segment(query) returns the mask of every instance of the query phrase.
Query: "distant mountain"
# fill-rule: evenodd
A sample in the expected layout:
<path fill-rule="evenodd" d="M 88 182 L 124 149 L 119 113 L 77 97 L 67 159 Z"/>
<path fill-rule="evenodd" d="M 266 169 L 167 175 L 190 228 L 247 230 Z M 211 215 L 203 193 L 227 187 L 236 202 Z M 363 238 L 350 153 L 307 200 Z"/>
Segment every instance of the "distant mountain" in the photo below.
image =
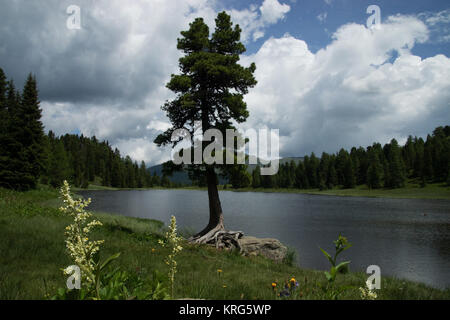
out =
<path fill-rule="evenodd" d="M 180 172 L 175 172 L 169 177 L 172 182 L 191 185 L 191 180 L 190 180 L 187 172 L 183 171 L 178 171 Z M 158 176 L 162 177 L 163 173 L 163 164 L 159 164 L 149 168 L 152 175 L 156 172 Z"/>
<path fill-rule="evenodd" d="M 170 176 L 170 180 L 173 182 L 190 185 L 192 183 L 189 177 L 187 172 L 183 171 L 175 172 Z M 293 160 L 297 165 L 299 161 L 303 161 L 304 157 L 287 157 L 279 160 L 279 163 L 282 164 L 288 163 Z M 161 177 L 163 175 L 162 170 L 163 172 L 163 164 L 159 164 L 149 168 L 152 175 L 155 171 L 157 175 Z M 247 172 L 252 173 L 256 166 L 255 164 L 248 164 Z M 226 180 L 219 177 L 219 183 L 224 184 Z M 249 159 L 254 160 L 256 158 L 253 156 L 249 156 Z M 258 159 L 256 159 L 260 164 L 262 162 Z M 248 159 L 247 163 L 250 161 Z"/>

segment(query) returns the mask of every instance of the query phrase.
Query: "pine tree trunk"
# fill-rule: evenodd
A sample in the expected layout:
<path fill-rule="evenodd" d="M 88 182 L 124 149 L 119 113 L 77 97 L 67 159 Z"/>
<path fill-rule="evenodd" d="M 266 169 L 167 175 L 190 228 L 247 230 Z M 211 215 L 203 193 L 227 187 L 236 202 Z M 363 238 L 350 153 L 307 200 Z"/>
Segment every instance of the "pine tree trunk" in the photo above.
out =
<path fill-rule="evenodd" d="M 206 170 L 206 175 L 208 191 L 209 205 L 209 209 L 210 213 L 208 225 L 200 232 L 193 238 L 201 237 L 211 232 L 212 231 L 216 232 L 222 230 L 224 230 L 223 215 L 222 209 L 218 192 L 217 183 L 217 177 L 213 167 L 208 166 Z"/>
<path fill-rule="evenodd" d="M 214 245 L 219 249 L 232 249 L 236 248 L 242 253 L 241 247 L 238 240 L 243 237 L 244 233 L 241 231 L 226 231 L 224 228 L 223 215 L 217 187 L 217 176 L 213 167 L 208 166 L 206 170 L 210 214 L 209 223 L 201 232 L 189 239 L 189 241 L 198 244 L 207 244 Z"/>

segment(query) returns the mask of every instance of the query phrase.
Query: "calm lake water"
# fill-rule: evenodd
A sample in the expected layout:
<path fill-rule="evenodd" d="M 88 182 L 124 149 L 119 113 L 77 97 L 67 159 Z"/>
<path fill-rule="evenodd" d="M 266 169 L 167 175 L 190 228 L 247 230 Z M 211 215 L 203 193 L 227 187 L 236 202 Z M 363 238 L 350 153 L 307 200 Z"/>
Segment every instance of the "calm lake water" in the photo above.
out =
<path fill-rule="evenodd" d="M 285 244 L 296 249 L 300 267 L 325 270 L 329 263 L 319 250 L 319 246 L 330 252 L 334 252 L 332 241 L 336 239 L 339 233 L 347 237 L 353 245 L 343 257 L 351 260 L 350 268 L 354 271 L 365 271 L 368 265 L 380 265 L 382 275 L 389 275 L 425 283 L 440 288 L 450 287 L 450 200 L 417 200 L 323 196 L 296 194 L 270 193 L 242 193 L 225 191 L 220 193 L 226 228 L 232 230 L 240 230 L 251 236 L 276 238 Z M 134 191 L 83 191 L 78 193 L 93 199 L 90 206 L 91 210 L 110 212 L 127 216 L 156 219 L 168 223 L 171 214 L 176 216 L 179 227 L 199 232 L 207 223 L 209 214 L 207 192 L 186 190 L 160 190 Z"/>

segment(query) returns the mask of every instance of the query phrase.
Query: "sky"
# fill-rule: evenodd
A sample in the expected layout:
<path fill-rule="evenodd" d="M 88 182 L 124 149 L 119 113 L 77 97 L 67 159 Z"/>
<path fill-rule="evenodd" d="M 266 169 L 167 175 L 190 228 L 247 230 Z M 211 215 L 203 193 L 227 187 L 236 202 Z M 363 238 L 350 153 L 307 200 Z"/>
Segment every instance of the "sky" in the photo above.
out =
<path fill-rule="evenodd" d="M 450 124 L 450 3 L 446 0 L 439 1 L 397 0 L 382 1 L 348 0 L 226 0 L 129 0 L 46 0 L 42 1 L 0 0 L 0 66 L 20 88 L 31 71 L 37 78 L 45 130 L 58 134 L 73 133 L 108 140 L 111 145 L 138 161 L 144 160 L 148 164 L 157 164 L 170 159 L 170 150 L 156 147 L 153 139 L 170 125 L 160 106 L 174 95 L 165 87 L 171 74 L 178 73 L 178 60 L 181 54 L 176 48 L 176 40 L 196 17 L 203 17 L 213 31 L 216 14 L 225 9 L 243 29 L 241 37 L 247 49 L 240 62 L 245 66 L 255 61 L 257 68 L 255 74 L 258 84 L 244 97 L 251 115 L 239 129 L 280 129 L 280 155 L 284 157 L 337 152 L 341 147 L 368 146 L 374 142 L 387 143 L 393 138 L 403 143 L 409 135 L 424 137 L 437 126 Z M 74 21 L 66 9 L 73 4 L 80 8 L 80 29 L 67 28 L 67 20 Z M 366 13 L 370 4 L 380 8 L 380 25 L 368 28 L 367 21 L 373 13 Z"/>

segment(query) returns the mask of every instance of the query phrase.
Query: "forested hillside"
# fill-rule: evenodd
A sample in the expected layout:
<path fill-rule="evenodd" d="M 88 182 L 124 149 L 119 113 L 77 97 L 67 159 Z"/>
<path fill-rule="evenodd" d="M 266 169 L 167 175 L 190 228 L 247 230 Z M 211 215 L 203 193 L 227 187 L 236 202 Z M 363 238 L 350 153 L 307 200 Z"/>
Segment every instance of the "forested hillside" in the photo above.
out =
<path fill-rule="evenodd" d="M 81 187 L 87 187 L 90 182 L 94 182 L 103 186 L 108 186 L 122 188 L 137 188 L 157 186 L 163 185 L 169 188 L 170 184 L 166 176 L 162 179 L 155 173 L 151 174 L 144 161 L 139 164 L 128 156 L 122 157 L 119 150 L 115 147 L 114 151 L 107 141 L 99 142 L 95 136 L 90 138 L 87 137 L 67 134 L 60 137 L 56 137 L 51 130 L 46 138 L 47 140 L 48 161 L 42 176 L 42 183 L 49 183 L 54 186 L 58 186 L 64 179 L 69 179 L 73 185 Z"/>
<path fill-rule="evenodd" d="M 349 151 L 342 149 L 335 154 L 322 153 L 320 158 L 313 153 L 296 164 L 294 161 L 281 163 L 278 174 L 273 176 L 260 176 L 260 167 L 256 167 L 252 174 L 252 186 L 256 188 L 260 187 L 269 188 L 296 188 L 303 189 L 318 188 L 322 190 L 329 189 L 338 186 L 345 188 L 352 188 L 358 185 L 366 185 L 370 188 L 398 188 L 403 187 L 408 179 L 417 179 L 422 186 L 432 182 L 446 182 L 450 185 L 450 126 L 436 128 L 431 135 L 428 135 L 425 141 L 421 138 L 409 136 L 404 146 L 399 146 L 398 142 L 394 139 L 389 143 L 383 146 L 378 142 L 366 148 L 360 147 L 354 147 Z"/>
<path fill-rule="evenodd" d="M 46 136 L 41 119 L 41 111 L 36 80 L 33 75 L 29 75 L 22 92 L 16 89 L 13 80 L 8 80 L 0 67 L 0 186 L 17 190 L 26 190 L 34 188 L 39 182 L 57 187 L 66 179 L 74 186 L 87 187 L 90 182 L 95 182 L 104 186 L 128 188 L 157 186 L 162 185 L 167 187 L 172 185 L 167 177 L 162 178 L 150 172 L 143 161 L 139 164 L 128 156 L 122 157 L 118 149 L 113 150 L 107 141 L 98 141 L 95 136 L 91 138 L 69 134 L 57 138 L 51 130 Z"/>

